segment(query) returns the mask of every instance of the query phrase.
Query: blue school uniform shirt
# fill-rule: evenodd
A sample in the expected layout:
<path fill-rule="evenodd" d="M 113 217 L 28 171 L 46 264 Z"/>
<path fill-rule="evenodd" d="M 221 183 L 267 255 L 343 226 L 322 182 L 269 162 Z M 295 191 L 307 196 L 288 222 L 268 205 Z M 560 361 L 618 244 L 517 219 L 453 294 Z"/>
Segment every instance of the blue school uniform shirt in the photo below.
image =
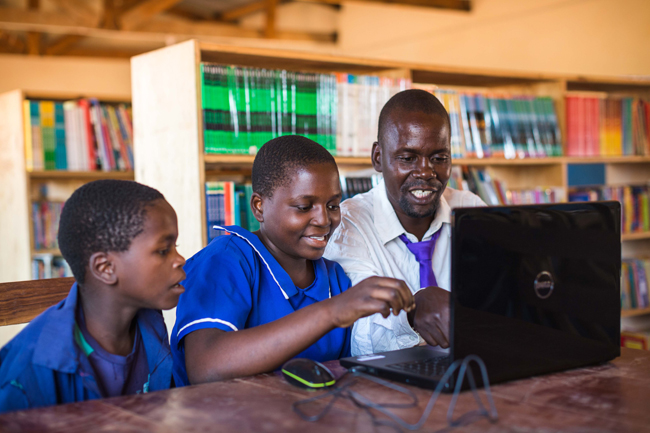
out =
<path fill-rule="evenodd" d="M 85 340 L 75 320 L 78 302 L 78 290 L 76 282 L 72 287 L 66 299 L 39 315 L 0 351 L 0 412 L 24 409 L 102 398 L 88 355 L 92 349 Z M 145 349 L 149 374 L 148 382 L 143 387 L 143 392 L 153 391 L 170 388 L 171 383 L 172 360 L 168 342 L 168 336 L 161 312 L 156 310 L 140 309 L 136 316 L 137 323 Z"/>
<path fill-rule="evenodd" d="M 172 332 L 171 345 L 174 362 L 174 379 L 177 386 L 189 385 L 185 363 L 183 338 L 191 332 L 206 328 L 215 328 L 225 331 L 236 331 L 268 323 L 281 318 L 301 308 L 337 295 L 350 288 L 350 281 L 339 264 L 322 258 L 313 262 L 316 280 L 308 288 L 300 289 L 295 286 L 289 276 L 256 235 L 238 226 L 214 227 L 219 230 L 227 230 L 231 235 L 217 237 L 205 248 L 188 260 L 184 268 L 187 275 L 186 280 L 182 283 L 186 291 L 180 296 L 176 322 Z M 350 356 L 350 328 L 335 328 L 296 357 L 324 361 Z"/>

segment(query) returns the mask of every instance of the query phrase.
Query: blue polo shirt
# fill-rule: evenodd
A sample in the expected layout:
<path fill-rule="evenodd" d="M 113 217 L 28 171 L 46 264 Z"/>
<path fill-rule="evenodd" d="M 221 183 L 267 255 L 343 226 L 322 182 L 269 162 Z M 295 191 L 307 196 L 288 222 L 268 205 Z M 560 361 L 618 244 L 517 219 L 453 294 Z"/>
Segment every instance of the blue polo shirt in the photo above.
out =
<path fill-rule="evenodd" d="M 191 332 L 206 328 L 215 328 L 230 332 L 253 327 L 271 322 L 292 313 L 301 308 L 337 295 L 350 288 L 350 281 L 339 264 L 322 258 L 314 262 L 315 280 L 308 288 L 302 289 L 296 287 L 289 276 L 263 244 L 257 236 L 238 226 L 220 227 L 215 225 L 216 230 L 227 230 L 231 235 L 217 237 L 205 248 L 189 259 L 184 268 L 188 278 L 182 283 L 186 290 L 180 297 L 176 313 L 177 317 L 171 338 L 172 355 L 174 360 L 174 379 L 177 386 L 189 385 L 185 364 L 183 338 Z M 325 335 L 315 343 L 297 356 L 322 361 L 350 356 L 350 328 L 336 328 Z"/>
<path fill-rule="evenodd" d="M 0 351 L 0 412 L 96 399 L 102 397 L 93 368 L 88 357 L 93 350 L 84 337 L 76 321 L 76 314 L 78 306 L 78 290 L 76 282 L 72 287 L 66 299 L 48 309 L 38 316 Z M 171 386 L 172 362 L 165 323 L 161 311 L 141 308 L 136 315 L 137 325 L 146 354 L 148 370 L 148 380 L 144 385 L 142 392 L 166 389 Z"/>

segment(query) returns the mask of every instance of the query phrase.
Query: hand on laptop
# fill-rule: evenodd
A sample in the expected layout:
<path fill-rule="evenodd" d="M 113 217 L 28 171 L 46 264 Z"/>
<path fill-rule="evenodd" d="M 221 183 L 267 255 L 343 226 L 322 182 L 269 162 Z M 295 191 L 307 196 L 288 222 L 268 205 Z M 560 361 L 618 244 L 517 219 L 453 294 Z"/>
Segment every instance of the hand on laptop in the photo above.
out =
<path fill-rule="evenodd" d="M 415 331 L 417 331 L 428 344 L 434 346 L 438 345 L 443 348 L 449 348 L 449 292 L 438 287 L 430 286 L 419 291 L 414 295 L 416 306 L 415 310 L 408 313 L 409 322 Z"/>

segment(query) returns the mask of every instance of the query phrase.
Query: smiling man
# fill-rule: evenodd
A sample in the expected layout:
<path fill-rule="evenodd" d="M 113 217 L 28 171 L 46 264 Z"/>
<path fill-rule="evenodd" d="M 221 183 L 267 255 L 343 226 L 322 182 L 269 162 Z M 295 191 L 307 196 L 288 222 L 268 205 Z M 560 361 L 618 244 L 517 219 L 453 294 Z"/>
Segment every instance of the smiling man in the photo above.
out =
<path fill-rule="evenodd" d="M 357 355 L 401 349 L 424 343 L 448 348 L 449 320 L 449 299 L 451 263 L 451 235 L 450 226 L 451 208 L 458 207 L 485 206 L 480 198 L 470 192 L 454 190 L 446 186 L 451 173 L 450 124 L 448 113 L 436 97 L 425 91 L 413 89 L 401 92 L 391 98 L 382 109 L 379 119 L 378 141 L 374 143 L 371 157 L 374 169 L 382 173 L 384 180 L 367 193 L 358 195 L 341 204 L 341 223 L 328 245 L 324 256 L 340 264 L 354 285 L 370 276 L 383 276 L 404 280 L 415 295 L 416 307 L 414 311 L 384 318 L 377 314 L 358 320 L 352 331 L 352 354 Z"/>

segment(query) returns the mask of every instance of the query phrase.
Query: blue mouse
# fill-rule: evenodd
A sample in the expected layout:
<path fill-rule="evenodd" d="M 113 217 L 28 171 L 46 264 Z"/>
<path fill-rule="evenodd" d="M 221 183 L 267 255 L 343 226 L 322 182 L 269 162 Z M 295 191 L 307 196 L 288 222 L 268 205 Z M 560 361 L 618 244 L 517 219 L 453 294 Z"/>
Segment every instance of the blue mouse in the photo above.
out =
<path fill-rule="evenodd" d="M 312 389 L 312 390 L 325 388 L 334 385 L 336 381 L 333 374 L 329 369 L 319 362 L 304 358 L 295 358 L 287 362 L 282 366 L 281 371 L 288 383 L 306 389 Z"/>

